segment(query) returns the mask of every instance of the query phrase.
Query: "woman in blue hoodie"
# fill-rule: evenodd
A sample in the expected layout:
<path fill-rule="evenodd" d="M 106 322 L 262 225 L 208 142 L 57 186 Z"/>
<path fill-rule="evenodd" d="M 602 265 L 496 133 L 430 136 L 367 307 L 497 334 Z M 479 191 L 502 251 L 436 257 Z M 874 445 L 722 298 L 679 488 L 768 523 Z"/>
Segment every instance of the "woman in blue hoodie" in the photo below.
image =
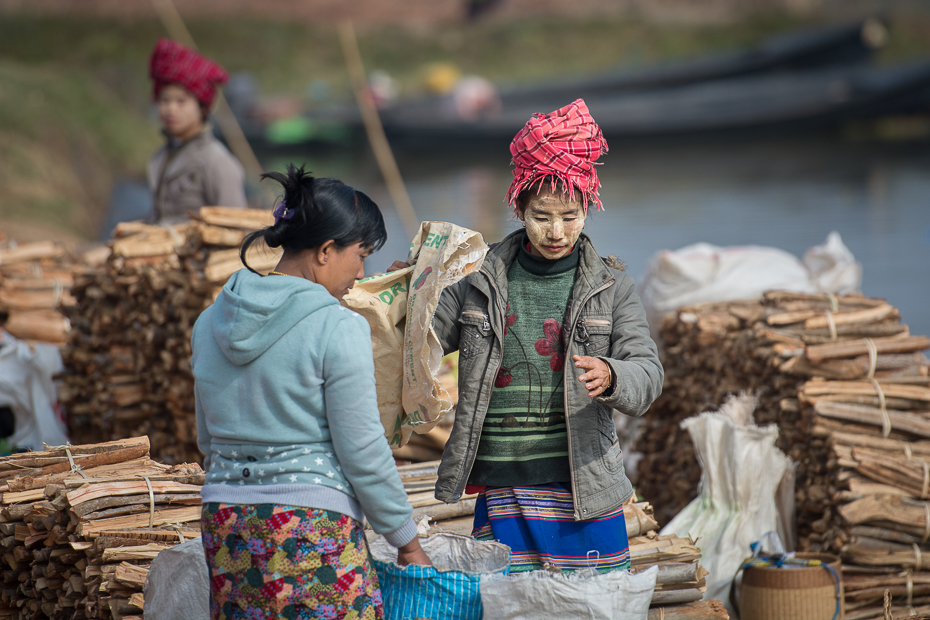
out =
<path fill-rule="evenodd" d="M 249 268 L 233 274 L 214 304 L 197 319 L 192 339 L 199 446 L 205 455 L 206 484 L 203 488 L 202 537 L 211 574 L 211 614 L 213 619 L 254 618 L 383 618 L 382 600 L 361 525 L 366 515 L 374 530 L 399 548 L 398 563 L 430 564 L 417 541 L 412 512 L 393 462 L 377 409 L 370 329 L 365 319 L 340 305 L 338 301 L 364 272 L 364 258 L 382 246 L 387 236 L 380 210 L 367 196 L 333 179 L 317 179 L 290 165 L 287 175 L 272 173 L 263 175 L 284 185 L 284 200 L 275 208 L 275 224 L 246 238 L 240 250 L 244 265 L 246 249 L 257 240 L 285 251 L 275 270 L 264 278 Z"/>

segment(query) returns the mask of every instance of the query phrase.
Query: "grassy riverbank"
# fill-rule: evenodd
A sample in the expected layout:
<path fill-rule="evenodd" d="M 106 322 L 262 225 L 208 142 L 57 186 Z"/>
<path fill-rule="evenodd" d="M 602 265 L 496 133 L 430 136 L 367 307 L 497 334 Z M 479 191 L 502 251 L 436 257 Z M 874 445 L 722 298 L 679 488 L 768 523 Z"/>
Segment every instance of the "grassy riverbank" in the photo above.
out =
<path fill-rule="evenodd" d="M 147 58 L 156 39 L 164 34 L 160 23 L 150 20 L 126 22 L 113 19 L 26 16 L 6 13 L 0 21 L 0 228 L 15 230 L 9 222 L 31 223 L 86 238 L 95 237 L 114 178 L 124 175 L 141 177 L 146 159 L 160 141 L 150 114 Z M 462 72 L 482 75 L 502 85 L 544 80 L 551 76 L 592 73 L 616 66 L 639 66 L 751 45 L 767 36 L 813 22 L 787 14 L 770 14 L 727 24 L 659 24 L 615 17 L 572 21 L 543 17 L 521 22 L 487 21 L 475 24 L 412 28 L 369 26 L 359 31 L 360 46 L 368 70 L 383 69 L 395 79 L 403 95 L 423 91 L 427 67 L 434 62 L 450 63 Z M 305 97 L 310 82 L 324 80 L 335 99 L 348 97 L 349 89 L 334 27 L 295 21 L 191 20 L 188 26 L 204 52 L 220 61 L 230 72 L 252 72 L 263 92 Z M 890 46 L 881 54 L 885 60 L 930 54 L 930 16 L 893 19 Z"/>

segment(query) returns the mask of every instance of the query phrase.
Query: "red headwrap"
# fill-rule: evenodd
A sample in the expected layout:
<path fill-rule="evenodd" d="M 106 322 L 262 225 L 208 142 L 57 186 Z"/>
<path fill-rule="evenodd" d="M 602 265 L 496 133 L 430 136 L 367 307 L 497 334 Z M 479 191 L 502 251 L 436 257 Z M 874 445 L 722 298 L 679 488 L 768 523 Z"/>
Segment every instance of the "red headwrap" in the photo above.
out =
<path fill-rule="evenodd" d="M 544 181 L 548 178 L 554 191 L 559 181 L 573 200 L 576 187 L 581 194 L 585 213 L 590 202 L 595 203 L 597 209 L 604 209 L 597 194 L 600 185 L 595 168 L 597 158 L 609 150 L 600 128 L 590 114 L 584 100 L 579 98 L 570 104 L 547 115 L 535 114 L 515 137 L 510 146 L 514 178 L 507 195 L 509 205 L 516 208 L 515 202 L 520 193 L 538 182 L 541 190 Z"/>
<path fill-rule="evenodd" d="M 150 77 L 154 82 L 153 95 L 156 99 L 163 87 L 169 84 L 179 84 L 192 93 L 204 107 L 209 108 L 214 99 L 217 86 L 225 84 L 229 76 L 223 68 L 211 60 L 169 39 L 163 38 L 158 41 L 150 59 Z"/>

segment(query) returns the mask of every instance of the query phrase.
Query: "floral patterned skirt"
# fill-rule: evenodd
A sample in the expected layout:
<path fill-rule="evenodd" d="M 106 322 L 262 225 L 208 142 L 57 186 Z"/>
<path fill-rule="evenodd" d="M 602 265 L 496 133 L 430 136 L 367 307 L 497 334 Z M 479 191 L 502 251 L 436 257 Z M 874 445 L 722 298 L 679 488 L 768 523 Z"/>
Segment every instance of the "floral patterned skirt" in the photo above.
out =
<path fill-rule="evenodd" d="M 384 618 L 381 594 L 361 524 L 348 516 L 332 511 L 271 504 L 243 505 L 213 503 L 202 506 L 202 537 L 211 578 L 210 591 L 211 620 L 291 620 L 318 619 L 375 620 Z"/>

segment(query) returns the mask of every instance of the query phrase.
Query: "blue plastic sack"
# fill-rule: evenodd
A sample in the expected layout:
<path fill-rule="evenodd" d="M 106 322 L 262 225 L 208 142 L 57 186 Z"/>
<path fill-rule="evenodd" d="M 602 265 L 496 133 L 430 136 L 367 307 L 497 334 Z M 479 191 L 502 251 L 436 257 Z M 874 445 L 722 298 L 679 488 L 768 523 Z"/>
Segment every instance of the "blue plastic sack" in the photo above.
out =
<path fill-rule="evenodd" d="M 426 617 L 431 620 L 482 620 L 483 610 L 480 594 L 481 575 L 508 574 L 510 565 L 510 549 L 505 545 L 493 542 L 476 541 L 470 537 L 442 532 L 420 539 L 421 546 L 434 564 L 430 567 L 416 565 L 400 566 L 396 564 L 397 550 L 380 537 L 372 539 L 370 547 L 384 602 L 386 620 L 413 620 Z"/>

